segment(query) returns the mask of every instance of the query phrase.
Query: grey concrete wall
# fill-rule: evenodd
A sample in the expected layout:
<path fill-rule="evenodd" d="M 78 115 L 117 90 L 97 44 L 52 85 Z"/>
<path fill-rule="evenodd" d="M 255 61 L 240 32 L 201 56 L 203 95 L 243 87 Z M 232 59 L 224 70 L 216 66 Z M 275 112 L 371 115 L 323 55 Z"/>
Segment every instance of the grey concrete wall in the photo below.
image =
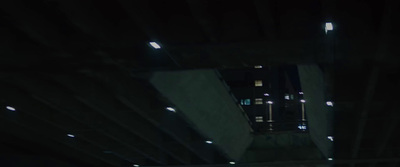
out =
<path fill-rule="evenodd" d="M 304 97 L 306 101 L 305 105 L 310 134 L 313 141 L 316 145 L 326 157 L 331 157 L 333 153 L 333 142 L 332 142 L 326 138 L 329 134 L 328 130 L 330 130 L 332 125 L 331 123 L 332 117 L 327 105 L 326 106 L 324 75 L 320 68 L 316 65 L 299 65 L 298 68 L 301 85 L 302 89 L 304 93 Z"/>
<path fill-rule="evenodd" d="M 172 102 L 176 105 L 178 114 L 183 114 L 194 127 L 202 134 L 212 140 L 217 147 L 231 159 L 237 161 L 239 160 L 253 139 L 251 132 L 251 127 L 243 115 L 242 112 L 234 102 L 227 89 L 214 70 L 194 70 L 190 71 L 155 72 L 149 80 L 156 89 Z"/>

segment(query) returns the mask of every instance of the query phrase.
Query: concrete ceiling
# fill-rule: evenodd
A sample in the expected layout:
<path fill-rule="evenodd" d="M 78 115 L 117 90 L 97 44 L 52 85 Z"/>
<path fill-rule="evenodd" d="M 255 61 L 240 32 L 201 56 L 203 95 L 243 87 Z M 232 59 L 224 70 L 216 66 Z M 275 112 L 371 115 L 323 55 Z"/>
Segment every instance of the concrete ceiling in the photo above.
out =
<path fill-rule="evenodd" d="M 337 166 L 399 166 L 400 148 L 396 136 L 399 118 L 397 102 L 399 98 L 398 94 L 400 58 L 396 43 L 399 36 L 399 3 L 393 0 L 377 1 L 312 0 L 308 1 L 272 1 L 178 0 L 174 1 L 160 0 L 138 1 L 121 0 L 115 1 L 41 0 L 37 1 L 15 0 L 0 2 L 0 90 L 1 158 L 16 162 L 21 156 L 27 164 L 37 163 L 43 157 L 51 157 L 51 164 L 62 164 L 66 166 L 131 166 L 136 163 L 144 166 L 175 165 L 208 165 L 215 164 L 226 165 L 231 159 L 216 146 L 203 144 L 207 137 L 182 117 L 165 111 L 165 107 L 175 103 L 157 90 L 143 77 L 147 72 L 212 68 L 247 68 L 255 65 L 278 66 L 283 64 L 314 65 L 322 71 L 324 98 L 334 101 L 334 161 L 328 162 Z M 317 159 L 264 160 L 242 165 L 280 166 L 327 165 L 327 161 L 316 155 Z M 334 30 L 325 33 L 323 24 L 328 21 L 333 22 Z M 273 153 L 283 155 L 287 154 L 278 150 L 268 149 L 252 154 Z M 151 41 L 157 41 L 163 48 L 155 50 L 147 44 Z M 308 153 L 313 147 L 299 148 L 298 154 Z M 13 106 L 18 110 L 12 113 L 4 106 Z M 68 138 L 67 133 L 75 134 L 76 138 Z"/>

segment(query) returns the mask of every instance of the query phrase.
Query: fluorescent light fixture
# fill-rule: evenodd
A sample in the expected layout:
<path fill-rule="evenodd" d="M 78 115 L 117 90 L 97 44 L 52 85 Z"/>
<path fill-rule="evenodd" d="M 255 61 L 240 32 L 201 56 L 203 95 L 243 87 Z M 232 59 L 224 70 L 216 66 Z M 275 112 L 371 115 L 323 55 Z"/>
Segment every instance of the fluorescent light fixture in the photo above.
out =
<path fill-rule="evenodd" d="M 229 164 L 233 165 L 237 163 L 234 162 L 233 161 L 229 162 Z"/>
<path fill-rule="evenodd" d="M 15 108 L 10 106 L 6 106 L 6 110 L 7 109 L 11 111 L 16 111 L 16 109 Z"/>
<path fill-rule="evenodd" d="M 327 138 L 332 141 L 334 141 L 333 136 L 328 136 Z"/>
<path fill-rule="evenodd" d="M 67 134 L 68 137 L 74 138 L 75 136 L 72 134 Z"/>
<path fill-rule="evenodd" d="M 254 68 L 259 69 L 263 68 L 263 66 L 261 65 L 257 65 L 255 66 L 254 67 Z"/>
<path fill-rule="evenodd" d="M 267 101 L 268 104 L 273 104 L 273 102 L 271 101 Z"/>
<path fill-rule="evenodd" d="M 174 108 L 170 107 L 166 107 L 166 110 L 173 112 L 177 112 L 176 111 Z"/>
<path fill-rule="evenodd" d="M 152 47 L 156 49 L 160 49 L 162 47 L 160 45 L 155 42 L 149 42 L 149 43 Z"/>
<path fill-rule="evenodd" d="M 135 167 L 139 167 L 139 165 L 137 164 L 132 165 Z"/>
<path fill-rule="evenodd" d="M 329 106 L 333 107 L 333 102 L 329 101 L 326 102 L 327 106 Z"/>
<path fill-rule="evenodd" d="M 208 140 L 206 141 L 205 142 L 205 143 L 210 144 L 214 143 L 213 142 L 209 140 Z"/>
<path fill-rule="evenodd" d="M 267 93 L 264 93 L 264 96 L 271 96 Z"/>
<path fill-rule="evenodd" d="M 303 99 L 300 100 L 301 103 L 305 103 L 306 101 Z"/>
<path fill-rule="evenodd" d="M 304 93 L 303 92 L 299 92 L 299 94 L 303 95 Z"/>
<path fill-rule="evenodd" d="M 334 159 L 332 158 L 328 158 L 329 161 L 332 161 Z"/>
<path fill-rule="evenodd" d="M 325 25 L 325 30 L 326 34 L 328 31 L 332 31 L 333 29 L 333 24 L 331 22 L 327 22 Z"/>

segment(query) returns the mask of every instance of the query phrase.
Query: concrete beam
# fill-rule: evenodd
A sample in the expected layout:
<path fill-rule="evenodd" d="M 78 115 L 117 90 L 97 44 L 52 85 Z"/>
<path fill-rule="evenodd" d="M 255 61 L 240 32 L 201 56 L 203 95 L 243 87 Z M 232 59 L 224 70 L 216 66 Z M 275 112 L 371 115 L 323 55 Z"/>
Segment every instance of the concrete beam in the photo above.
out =
<path fill-rule="evenodd" d="M 230 94 L 220 78 L 214 70 L 195 70 L 191 71 L 181 71 L 159 72 L 154 72 L 150 78 L 151 84 L 164 96 L 170 100 L 176 107 L 179 112 L 205 137 L 213 140 L 213 144 L 222 151 L 227 158 L 233 160 L 238 161 L 253 139 L 250 126 Z"/>
<path fill-rule="evenodd" d="M 189 128 L 188 123 L 178 118 L 179 113 L 177 114 L 172 114 L 165 110 L 165 107 L 172 106 L 171 102 L 160 97 L 160 95 L 154 90 L 147 87 L 142 83 L 140 83 L 131 76 L 127 74 L 124 74 L 119 72 L 103 73 L 95 72 L 97 73 L 87 73 L 88 76 L 100 82 L 104 82 L 110 92 L 124 105 L 157 127 L 165 133 L 169 135 L 176 141 L 201 159 L 208 163 L 214 163 L 214 150 L 203 142 L 205 141 L 198 138 L 191 138 L 191 133 L 192 129 Z"/>

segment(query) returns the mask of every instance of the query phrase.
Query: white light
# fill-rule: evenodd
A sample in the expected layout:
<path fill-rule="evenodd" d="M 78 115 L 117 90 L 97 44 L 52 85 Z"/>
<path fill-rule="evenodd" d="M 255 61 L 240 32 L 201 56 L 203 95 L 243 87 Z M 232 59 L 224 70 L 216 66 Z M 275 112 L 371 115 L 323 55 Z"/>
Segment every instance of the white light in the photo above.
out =
<path fill-rule="evenodd" d="M 325 32 L 327 33 L 329 31 L 333 30 L 333 26 L 331 22 L 327 22 L 325 25 Z"/>
<path fill-rule="evenodd" d="M 254 67 L 254 68 L 259 69 L 263 68 L 263 66 L 261 65 L 257 65 L 255 66 Z"/>
<path fill-rule="evenodd" d="M 68 137 L 74 138 L 75 136 L 72 134 L 67 134 Z"/>
<path fill-rule="evenodd" d="M 300 100 L 301 103 L 305 103 L 306 101 L 303 99 Z"/>
<path fill-rule="evenodd" d="M 271 96 L 267 93 L 264 93 L 264 96 Z"/>
<path fill-rule="evenodd" d="M 284 97 L 287 101 L 288 100 L 290 99 L 289 95 L 285 95 Z"/>
<path fill-rule="evenodd" d="M 332 158 L 328 158 L 329 161 L 332 161 L 334 159 Z"/>
<path fill-rule="evenodd" d="M 7 109 L 11 111 L 16 111 L 16 109 L 15 108 L 10 106 L 6 106 L 6 110 Z"/>
<path fill-rule="evenodd" d="M 328 101 L 325 103 L 329 106 L 333 107 L 333 102 L 329 101 Z"/>
<path fill-rule="evenodd" d="M 332 141 L 334 141 L 333 136 L 328 136 L 327 138 Z"/>
<path fill-rule="evenodd" d="M 139 165 L 137 164 L 132 165 L 135 167 L 139 167 Z"/>
<path fill-rule="evenodd" d="M 233 161 L 229 162 L 229 164 L 233 165 L 237 163 L 234 162 Z"/>
<path fill-rule="evenodd" d="M 205 142 L 205 143 L 210 144 L 214 143 L 213 142 L 209 140 L 208 140 L 206 141 Z"/>
<path fill-rule="evenodd" d="M 299 92 L 299 94 L 305 94 L 303 92 Z"/>
<path fill-rule="evenodd" d="M 271 101 L 267 101 L 268 104 L 273 104 L 273 102 Z"/>
<path fill-rule="evenodd" d="M 167 110 L 172 112 L 176 112 L 176 110 L 174 108 L 170 107 L 166 107 Z"/>
<path fill-rule="evenodd" d="M 155 42 L 149 42 L 149 43 L 152 47 L 156 49 L 160 49 L 162 47 L 160 45 Z"/>
<path fill-rule="evenodd" d="M 298 125 L 298 129 L 302 130 L 306 130 L 308 128 L 304 125 Z"/>

